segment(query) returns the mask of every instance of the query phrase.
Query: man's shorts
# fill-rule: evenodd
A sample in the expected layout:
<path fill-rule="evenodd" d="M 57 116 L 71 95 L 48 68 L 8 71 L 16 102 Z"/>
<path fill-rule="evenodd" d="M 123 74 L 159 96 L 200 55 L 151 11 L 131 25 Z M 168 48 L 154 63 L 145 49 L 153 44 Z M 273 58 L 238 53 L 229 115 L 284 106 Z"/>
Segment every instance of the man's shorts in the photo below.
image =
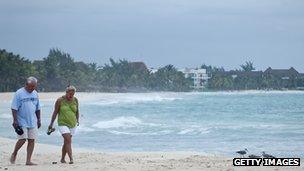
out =
<path fill-rule="evenodd" d="M 20 139 L 35 139 L 37 138 L 38 130 L 35 126 L 35 128 L 30 128 L 22 127 L 24 133 L 22 135 L 18 135 L 17 133 L 17 138 Z"/>
<path fill-rule="evenodd" d="M 75 135 L 76 131 L 76 127 L 72 128 L 70 128 L 66 126 L 59 126 L 59 132 L 62 134 L 70 133 L 71 135 Z"/>

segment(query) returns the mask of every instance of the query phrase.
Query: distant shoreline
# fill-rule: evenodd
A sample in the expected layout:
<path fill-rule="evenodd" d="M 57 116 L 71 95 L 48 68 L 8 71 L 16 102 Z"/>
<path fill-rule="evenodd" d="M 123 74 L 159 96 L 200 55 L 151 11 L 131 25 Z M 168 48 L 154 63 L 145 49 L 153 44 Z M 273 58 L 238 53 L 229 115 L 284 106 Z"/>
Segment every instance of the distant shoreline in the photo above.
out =
<path fill-rule="evenodd" d="M 304 89 L 285 89 L 287 90 L 273 89 L 269 90 L 263 89 L 258 90 L 254 89 L 250 89 L 246 90 L 213 90 L 195 91 L 132 91 L 120 92 L 102 91 L 77 91 L 77 93 L 109 93 L 113 94 L 118 93 L 191 93 L 196 92 L 200 93 L 207 92 L 244 92 L 248 91 L 261 92 L 286 92 L 290 91 L 293 92 L 297 91 L 301 92 L 304 91 Z M 38 91 L 38 93 L 64 93 L 64 91 Z M 1 93 L 14 93 L 14 91 L 9 91 L 7 92 L 0 92 Z"/>
<path fill-rule="evenodd" d="M 152 92 L 127 92 L 123 93 L 103 92 L 77 92 L 75 96 L 80 100 L 86 99 L 87 100 L 96 100 L 95 98 L 90 95 L 93 94 L 103 94 L 109 97 L 110 98 L 113 96 L 121 94 L 172 94 L 177 94 L 181 93 L 190 94 L 206 94 L 210 95 L 215 94 L 253 94 L 266 93 L 264 94 L 270 93 L 268 94 L 275 93 L 281 94 L 290 93 L 300 93 L 300 94 L 304 93 L 304 91 L 300 90 L 236 90 L 230 91 L 226 90 L 228 91 L 204 91 L 178 92 L 173 92 L 169 91 L 165 92 L 166 91 Z M 54 101 L 65 94 L 65 92 L 39 92 L 39 96 L 40 100 L 45 101 Z M 0 98 L 4 101 L 11 101 L 13 97 L 14 92 L 0 92 Z"/>

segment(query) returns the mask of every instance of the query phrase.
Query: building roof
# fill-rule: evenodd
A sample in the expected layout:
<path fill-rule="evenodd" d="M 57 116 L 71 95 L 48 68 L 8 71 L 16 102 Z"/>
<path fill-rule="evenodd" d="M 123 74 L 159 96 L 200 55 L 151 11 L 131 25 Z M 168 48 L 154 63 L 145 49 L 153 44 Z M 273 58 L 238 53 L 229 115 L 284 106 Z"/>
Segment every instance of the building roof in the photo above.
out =
<path fill-rule="evenodd" d="M 148 69 L 145 63 L 143 62 L 130 62 L 130 66 L 140 70 L 148 70 Z"/>
<path fill-rule="evenodd" d="M 269 74 L 281 77 L 288 76 L 299 76 L 299 72 L 292 67 L 289 69 L 273 69 L 270 67 L 264 71 L 265 74 Z"/>

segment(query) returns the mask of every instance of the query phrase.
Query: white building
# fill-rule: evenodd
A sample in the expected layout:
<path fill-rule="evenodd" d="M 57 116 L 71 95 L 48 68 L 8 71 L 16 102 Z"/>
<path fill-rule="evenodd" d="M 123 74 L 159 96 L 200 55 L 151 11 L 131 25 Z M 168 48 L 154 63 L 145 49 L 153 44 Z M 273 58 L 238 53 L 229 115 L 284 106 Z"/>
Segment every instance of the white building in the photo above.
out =
<path fill-rule="evenodd" d="M 182 72 L 183 72 L 186 78 L 191 78 L 193 81 L 193 88 L 197 89 L 201 89 L 205 88 L 206 85 L 209 78 L 206 69 L 196 69 L 190 68 L 187 68 L 183 69 L 178 70 Z"/>

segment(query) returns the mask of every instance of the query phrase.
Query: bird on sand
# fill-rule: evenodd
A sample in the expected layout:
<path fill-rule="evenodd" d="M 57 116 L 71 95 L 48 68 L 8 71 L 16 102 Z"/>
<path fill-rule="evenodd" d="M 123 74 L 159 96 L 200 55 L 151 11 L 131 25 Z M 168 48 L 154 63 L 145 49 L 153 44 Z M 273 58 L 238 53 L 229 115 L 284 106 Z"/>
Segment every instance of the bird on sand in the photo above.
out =
<path fill-rule="evenodd" d="M 250 158 L 260 158 L 262 157 L 257 155 L 251 154 L 247 156 Z"/>
<path fill-rule="evenodd" d="M 263 158 L 276 158 L 272 155 L 268 154 L 263 151 L 262 154 Z"/>
<path fill-rule="evenodd" d="M 243 157 L 244 157 L 244 156 L 248 151 L 246 147 L 244 150 L 236 151 L 236 153 Z"/>

